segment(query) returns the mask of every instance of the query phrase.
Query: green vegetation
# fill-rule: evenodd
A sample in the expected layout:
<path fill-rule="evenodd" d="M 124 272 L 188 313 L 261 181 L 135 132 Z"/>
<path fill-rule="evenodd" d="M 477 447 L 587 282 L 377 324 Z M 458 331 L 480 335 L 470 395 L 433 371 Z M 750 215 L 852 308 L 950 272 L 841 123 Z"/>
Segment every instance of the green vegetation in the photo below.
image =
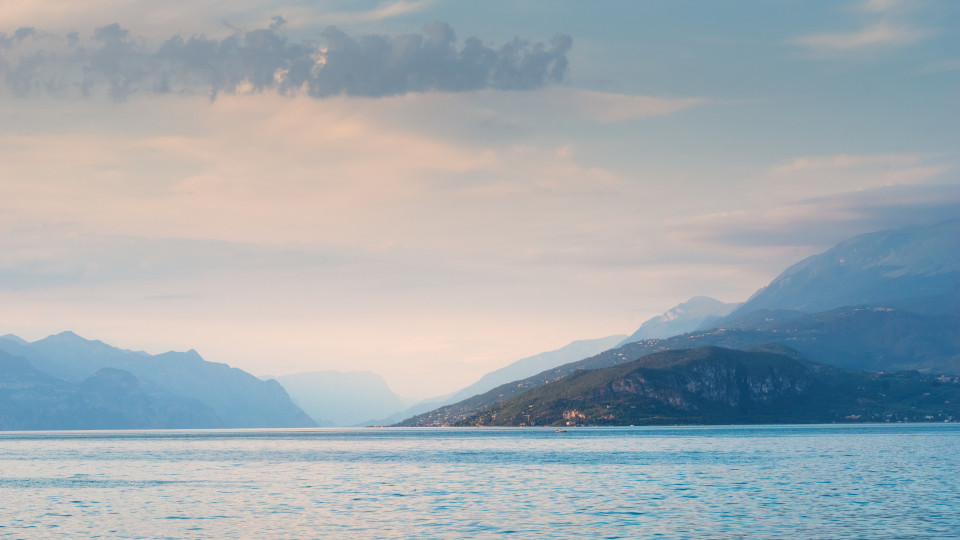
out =
<path fill-rule="evenodd" d="M 574 425 L 726 424 L 915 421 L 947 421 L 960 419 L 960 377 L 924 375 L 914 371 L 883 374 L 857 371 L 808 362 L 777 345 L 750 352 L 712 347 L 654 353 L 631 362 L 595 370 L 583 370 L 488 407 L 455 424 L 508 426 L 539 425 L 561 426 Z"/>

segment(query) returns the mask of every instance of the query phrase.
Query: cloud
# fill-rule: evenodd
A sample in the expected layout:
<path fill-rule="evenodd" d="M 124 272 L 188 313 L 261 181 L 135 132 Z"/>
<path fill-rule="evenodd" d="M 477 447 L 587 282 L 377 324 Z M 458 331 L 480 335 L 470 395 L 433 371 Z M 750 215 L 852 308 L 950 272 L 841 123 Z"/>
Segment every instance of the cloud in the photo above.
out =
<path fill-rule="evenodd" d="M 0 49 L 4 49 L 9 48 L 21 42 L 25 39 L 36 35 L 36 29 L 32 27 L 20 27 L 10 36 L 8 36 L 4 33 L 0 33 Z"/>
<path fill-rule="evenodd" d="M 960 216 L 960 185 L 955 176 L 956 166 L 950 154 L 892 153 L 888 154 L 845 154 L 797 157 L 778 163 L 744 185 L 739 201 L 727 201 L 721 211 L 700 214 L 677 222 L 677 242 L 699 242 L 735 251 L 745 249 L 775 250 L 785 253 L 795 252 L 798 258 L 829 247 L 844 238 L 871 231 L 901 227 L 912 224 L 931 224 Z"/>
<path fill-rule="evenodd" d="M 559 34 L 547 42 L 532 43 L 518 38 L 494 48 L 472 37 L 459 44 L 451 26 L 436 20 L 425 25 L 421 33 L 396 36 L 372 35 L 353 37 L 332 26 L 322 31 L 325 47 L 310 41 L 290 41 L 281 31 L 287 21 L 278 15 L 267 28 L 237 32 L 221 39 L 195 35 L 188 38 L 174 35 L 155 48 L 116 23 L 96 28 L 90 39 L 83 43 L 74 36 L 53 36 L 56 46 L 38 48 L 32 39 L 38 32 L 31 28 L 17 30 L 12 36 L 0 35 L 0 89 L 17 96 L 90 96 L 105 93 L 116 100 L 125 100 L 134 94 L 207 93 L 213 98 L 222 93 L 302 93 L 318 98 L 340 95 L 379 97 L 418 92 L 459 92 L 485 89 L 508 90 L 531 90 L 564 80 L 572 38 Z M 396 8 L 412 9 L 413 5 L 403 4 Z M 44 45 L 52 36 L 44 34 Z"/>
<path fill-rule="evenodd" d="M 546 236 L 588 225 L 594 227 L 621 214 L 598 202 L 622 201 L 623 180 L 596 164 L 580 165 L 577 147 L 565 139 L 542 145 L 523 136 L 476 142 L 456 131 L 463 122 L 475 122 L 498 103 L 494 91 L 438 96 L 415 94 L 375 100 L 290 98 L 277 95 L 226 96 L 209 105 L 201 96 L 190 99 L 137 97 L 120 108 L 104 102 L 81 108 L 69 133 L 59 123 L 51 133 L 2 135 L 8 159 L 0 160 L 0 229 L 67 221 L 78 224 L 70 230 L 78 234 L 161 236 L 273 242 L 322 242 L 371 246 L 426 245 L 444 250 L 478 249 L 486 257 L 499 252 L 513 253 L 511 240 L 533 245 Z M 22 111 L 20 119 L 32 122 L 72 113 L 70 102 L 60 102 L 51 110 L 37 102 L 34 115 Z M 457 126 L 445 129 L 437 119 L 427 121 L 432 113 Z M 519 93 L 501 93 L 500 102 L 510 104 Z M 565 108 L 543 109 L 545 115 L 564 116 Z M 536 123 L 536 115 L 522 118 L 523 123 Z M 573 212 L 589 220 L 569 220 Z M 513 106 L 496 114 L 511 115 Z"/>
<path fill-rule="evenodd" d="M 903 7 L 903 3 L 899 0 L 865 0 L 857 6 L 859 10 L 870 13 L 880 13 L 889 12 Z"/>
<path fill-rule="evenodd" d="M 869 50 L 884 47 L 899 47 L 912 44 L 934 34 L 932 30 L 915 26 L 905 21 L 905 14 L 913 7 L 899 0 L 866 0 L 855 5 L 851 11 L 869 19 L 860 28 L 844 32 L 820 33 L 797 37 L 790 41 L 791 44 L 803 46 L 822 54 L 839 54 L 862 50 Z"/>
<path fill-rule="evenodd" d="M 413 1 L 401 0 L 390 2 L 385 2 L 371 10 L 359 12 L 331 13 L 323 15 L 323 20 L 344 24 L 349 23 L 379 21 L 404 15 L 422 10 L 437 2 L 434 0 L 415 0 Z"/>
<path fill-rule="evenodd" d="M 386 2 L 382 4 L 375 9 L 365 13 L 365 20 L 381 20 L 412 12 L 418 11 L 436 2 L 433 0 L 423 0 L 409 1 L 399 0 L 394 2 Z"/>
<path fill-rule="evenodd" d="M 818 174 L 841 173 L 847 173 L 851 171 L 868 171 L 872 173 L 909 170 L 916 171 L 911 167 L 937 156 L 904 153 L 897 154 L 856 155 L 844 154 L 829 156 L 810 156 L 793 158 L 771 168 L 769 172 L 778 176 L 814 173 Z M 907 176 L 913 176 L 912 172 Z"/>
<path fill-rule="evenodd" d="M 340 248 L 324 247 L 284 247 L 206 239 L 157 238 L 111 235 L 77 235 L 64 232 L 70 228 L 66 226 L 20 230 L 15 234 L 0 236 L 0 243 L 6 256 L 0 264 L 0 291 L 60 288 L 79 285 L 89 287 L 134 282 L 146 283 L 174 278 L 197 277 L 223 274 L 231 270 L 241 269 L 246 272 L 276 269 L 306 268 L 315 274 L 361 261 L 365 255 Z"/>
<path fill-rule="evenodd" d="M 796 38 L 795 43 L 823 52 L 840 52 L 879 46 L 901 46 L 911 44 L 932 34 L 929 30 L 903 25 L 895 25 L 885 22 L 881 22 L 852 32 L 830 33 L 818 34 Z"/>
<path fill-rule="evenodd" d="M 570 92 L 560 98 L 569 100 L 573 108 L 579 110 L 583 116 L 601 123 L 613 123 L 625 120 L 670 114 L 708 103 L 704 98 L 667 98 L 648 96 L 638 96 L 588 91 Z M 562 90 L 554 93 L 563 94 Z"/>
<path fill-rule="evenodd" d="M 467 101 L 459 94 L 435 95 L 407 95 L 403 107 L 396 109 L 404 112 L 403 122 L 407 125 L 430 123 L 437 129 L 442 129 L 441 124 L 447 124 L 447 114 L 456 114 L 460 120 L 457 124 L 457 129 L 472 130 L 472 135 L 487 131 L 493 139 L 500 141 L 516 137 L 517 133 L 536 128 L 542 129 L 546 122 L 556 123 L 558 131 L 552 130 L 559 136 L 565 129 L 582 129 L 582 121 L 603 125 L 674 114 L 694 108 L 715 104 L 709 98 L 632 95 L 593 91 L 561 86 L 552 86 L 536 92 L 506 92 L 490 90 L 471 92 Z"/>
<path fill-rule="evenodd" d="M 825 249 L 844 238 L 868 232 L 911 225 L 932 224 L 956 218 L 960 213 L 960 183 L 885 186 L 859 191 L 799 200 L 758 211 L 745 211 L 705 216 L 692 220 L 682 228 L 689 237 L 727 246 L 750 246 L 779 248 L 802 247 L 817 250 Z"/>
<path fill-rule="evenodd" d="M 436 4 L 436 0 L 392 0 L 373 5 L 369 2 L 314 2 L 277 0 L 171 0 L 156 2 L 141 0 L 86 0 L 79 2 L 68 0 L 3 0 L 0 4 L 0 19 L 6 27 L 27 26 L 41 20 L 46 29 L 59 31 L 78 30 L 85 34 L 104 23 L 104 13 L 119 21 L 137 21 L 138 32 L 153 38 L 169 37 L 171 27 L 182 33 L 217 32 L 217 24 L 228 30 L 230 26 L 255 27 L 270 19 L 268 15 L 281 12 L 289 19 L 291 28 L 308 28 L 312 31 L 331 25 L 372 25 L 383 21 L 412 15 L 427 9 Z M 334 6 L 342 11 L 327 11 Z"/>
<path fill-rule="evenodd" d="M 939 162 L 943 156 L 922 154 L 902 153 L 895 154 L 812 156 L 793 158 L 770 168 L 764 178 L 760 181 L 768 192 L 779 192 L 794 200 L 825 195 L 857 191 L 883 186 L 918 184 L 928 181 L 950 170 L 950 165 Z"/>

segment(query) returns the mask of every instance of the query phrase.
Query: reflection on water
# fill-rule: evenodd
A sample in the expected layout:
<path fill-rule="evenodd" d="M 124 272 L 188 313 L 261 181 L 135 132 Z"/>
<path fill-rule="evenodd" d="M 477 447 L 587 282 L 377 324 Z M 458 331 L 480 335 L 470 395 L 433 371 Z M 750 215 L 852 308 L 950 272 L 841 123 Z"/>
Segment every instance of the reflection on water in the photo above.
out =
<path fill-rule="evenodd" d="M 546 429 L 357 429 L 0 433 L 0 536 L 173 538 L 192 537 L 403 537 L 516 536 L 629 538 L 694 536 L 815 537 L 947 537 L 960 529 L 960 424 L 941 425 L 799 426 L 569 429 L 565 434 Z"/>

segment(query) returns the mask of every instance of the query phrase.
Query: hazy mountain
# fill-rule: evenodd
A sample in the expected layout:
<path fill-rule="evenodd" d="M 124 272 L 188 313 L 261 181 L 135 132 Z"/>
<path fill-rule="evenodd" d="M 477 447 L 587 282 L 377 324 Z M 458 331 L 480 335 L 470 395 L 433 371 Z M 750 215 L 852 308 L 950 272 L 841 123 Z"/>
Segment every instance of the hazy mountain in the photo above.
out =
<path fill-rule="evenodd" d="M 960 306 L 956 301 L 960 288 L 960 219 L 932 226 L 883 231 L 856 236 L 823 253 L 809 257 L 793 265 L 733 312 L 732 318 L 760 310 L 797 310 L 807 312 L 818 312 L 851 305 L 878 305 L 908 309 L 913 311 L 958 313 Z"/>
<path fill-rule="evenodd" d="M 621 334 L 596 339 L 580 340 L 575 341 L 561 348 L 521 359 L 485 375 L 475 383 L 453 394 L 446 399 L 446 403 L 452 403 L 487 391 L 503 384 L 539 373 L 544 370 L 594 355 L 600 352 L 613 348 L 625 337 Z"/>
<path fill-rule="evenodd" d="M 195 351 L 166 353 L 154 356 L 146 353 L 119 349 L 98 341 L 85 339 L 71 332 L 64 332 L 32 343 L 22 344 L 12 340 L 0 340 L 0 349 L 27 359 L 37 370 L 67 382 L 77 383 L 85 380 L 103 368 L 114 368 L 124 370 L 132 374 L 141 382 L 172 394 L 199 401 L 214 411 L 224 427 L 308 427 L 316 424 L 293 403 L 277 381 L 263 381 L 242 370 L 220 363 L 207 362 Z"/>
<path fill-rule="evenodd" d="M 645 322 L 633 334 L 618 344 L 621 344 L 649 339 L 664 338 L 685 333 L 705 327 L 734 311 L 741 304 L 727 303 L 705 296 L 697 296 L 672 308 L 662 315 L 652 318 Z"/>
<path fill-rule="evenodd" d="M 317 371 L 283 376 L 275 378 L 284 388 L 293 400 L 298 405 L 321 426 L 346 426 L 369 425 L 379 419 L 393 414 L 410 406 L 415 401 L 400 397 L 390 390 L 385 380 L 378 375 L 368 371 L 341 372 L 337 371 Z"/>
<path fill-rule="evenodd" d="M 811 361 L 855 369 L 882 371 L 913 369 L 941 373 L 960 374 L 960 246 L 960 220 L 927 227 L 918 227 L 863 235 L 844 241 L 831 250 L 793 265 L 764 289 L 755 294 L 750 301 L 715 323 L 717 328 L 696 330 L 672 337 L 629 342 L 620 347 L 499 386 L 483 394 L 409 418 L 400 425 L 446 425 L 456 423 L 490 405 L 581 370 L 607 367 L 633 361 L 647 354 L 665 350 L 709 346 L 745 349 L 768 343 L 779 343 L 797 350 Z M 852 299 L 865 300 L 865 305 L 847 305 Z M 821 311 L 811 311 L 820 306 L 831 306 Z M 758 309 L 767 304 L 771 309 Z"/>
<path fill-rule="evenodd" d="M 919 314 L 894 309 L 849 307 L 816 314 L 795 313 L 780 320 L 772 311 L 752 324 L 745 323 L 741 329 L 736 327 L 699 331 L 669 338 L 631 343 L 576 362 L 569 363 L 521 380 L 510 382 L 483 394 L 406 419 L 399 425 L 449 425 L 460 422 L 485 407 L 582 370 L 599 369 L 631 362 L 651 353 L 707 346 L 716 346 L 735 349 L 747 349 L 766 344 L 780 344 L 796 350 L 811 361 L 852 369 L 877 371 L 921 370 L 933 373 L 960 374 L 960 317 Z"/>
<path fill-rule="evenodd" d="M 417 402 L 408 408 L 383 417 L 376 423 L 388 425 L 471 397 L 486 392 L 503 384 L 534 375 L 542 371 L 593 355 L 616 346 L 625 336 L 621 334 L 596 339 L 578 340 L 558 349 L 538 354 L 518 360 L 504 367 L 487 374 L 473 384 L 453 393 Z"/>
<path fill-rule="evenodd" d="M 912 372 L 881 374 L 849 370 L 809 362 L 790 355 L 761 351 L 742 351 L 711 347 L 655 353 L 620 366 L 579 372 L 493 405 L 462 421 L 460 425 L 554 425 L 731 424 L 758 423 L 814 423 L 880 421 L 942 421 L 960 418 L 960 377 L 933 376 Z"/>
<path fill-rule="evenodd" d="M 371 423 L 371 425 L 393 425 L 404 420 L 439 408 L 451 403 L 450 398 L 457 392 L 446 395 L 433 398 L 429 398 L 415 403 L 407 408 L 387 416 L 385 416 Z"/>
<path fill-rule="evenodd" d="M 27 360 L 0 350 L 0 430 L 94 429 L 207 428 L 223 428 L 223 423 L 210 408 L 200 402 L 171 394 L 151 385 L 145 385 L 129 372 L 113 368 L 102 368 L 81 383 L 63 381 L 33 368 Z"/>
<path fill-rule="evenodd" d="M 68 381 L 77 382 L 84 380 L 103 367 L 117 367 L 121 368 L 141 360 L 150 358 L 149 354 L 112 347 L 98 340 L 88 340 L 70 331 L 65 331 L 31 343 L 23 343 L 18 349 L 12 349 L 5 342 L 0 342 L 0 348 L 27 358 L 36 369 Z"/>
<path fill-rule="evenodd" d="M 29 343 L 18 336 L 11 334 L 7 334 L 0 337 L 0 342 L 5 340 L 13 344 L 20 345 L 26 345 Z"/>

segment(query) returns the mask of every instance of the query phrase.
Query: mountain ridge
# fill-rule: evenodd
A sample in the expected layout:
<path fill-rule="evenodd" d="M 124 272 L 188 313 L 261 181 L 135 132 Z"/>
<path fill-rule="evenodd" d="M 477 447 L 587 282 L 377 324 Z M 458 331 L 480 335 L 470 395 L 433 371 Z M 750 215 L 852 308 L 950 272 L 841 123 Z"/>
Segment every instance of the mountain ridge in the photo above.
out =
<path fill-rule="evenodd" d="M 211 409 L 199 401 L 175 395 L 150 384 L 145 384 L 128 371 L 115 368 L 102 368 L 85 380 L 74 383 L 62 380 L 35 369 L 28 360 L 0 350 L 0 430 L 103 429 L 155 429 L 222 428 L 224 424 Z"/>
<path fill-rule="evenodd" d="M 528 377 L 547 369 L 612 348 L 623 338 L 623 333 L 602 338 L 575 340 L 560 348 L 523 358 L 486 374 L 470 385 L 452 393 L 420 401 L 407 408 L 373 422 L 372 425 L 390 425 L 411 417 L 484 393 L 498 386 L 520 378 Z"/>
<path fill-rule="evenodd" d="M 879 231 L 856 236 L 843 241 L 825 252 L 808 257 L 788 267 L 769 284 L 756 292 L 727 318 L 733 318 L 762 309 L 788 309 L 809 312 L 817 312 L 848 305 L 884 305 L 890 307 L 912 307 L 905 303 L 912 298 L 935 298 L 960 293 L 960 220 L 951 220 L 931 226 Z"/>
<path fill-rule="evenodd" d="M 12 340 L 0 340 L 0 349 L 12 355 L 23 357 L 38 371 L 71 384 L 80 384 L 104 368 L 114 368 L 129 372 L 143 383 L 184 398 L 197 400 L 214 411 L 222 427 L 310 427 L 316 425 L 290 398 L 277 381 L 262 381 L 242 370 L 221 363 L 207 362 L 194 350 L 183 353 L 172 351 L 156 355 L 116 348 L 98 340 L 89 340 L 67 330 L 31 343 L 19 344 Z"/>
<path fill-rule="evenodd" d="M 405 399 L 392 392 L 385 381 L 381 376 L 369 371 L 351 371 L 345 372 L 328 370 L 297 373 L 285 376 L 273 377 L 286 391 L 297 405 L 321 427 L 353 426 L 370 425 L 379 419 L 410 406 L 412 400 Z"/>
<path fill-rule="evenodd" d="M 850 238 L 821 254 L 809 257 L 791 266 L 732 313 L 705 328 L 665 338 L 628 342 L 617 348 L 509 383 L 477 396 L 408 418 L 397 425 L 453 425 L 485 407 L 584 369 L 596 369 L 624 363 L 658 351 L 713 345 L 736 349 L 746 349 L 767 343 L 777 343 L 796 349 L 812 361 L 853 369 L 888 370 L 912 369 L 960 374 L 960 293 L 960 253 L 960 249 L 942 255 L 944 263 L 929 263 L 950 247 L 960 245 L 960 219 L 926 227 L 914 227 L 899 231 L 882 231 Z M 813 287 L 820 275 L 830 283 L 817 302 L 828 309 L 811 311 L 812 302 L 796 304 L 794 296 Z M 847 286 L 856 291 L 853 297 L 871 300 L 866 304 L 842 304 L 849 296 L 840 293 Z M 868 279 L 860 279 L 851 268 L 868 268 Z M 907 243 L 923 241 L 922 248 L 904 248 Z M 891 248 L 904 249 L 905 255 L 890 254 Z M 909 273 L 909 283 L 898 279 Z M 880 261 L 886 266 L 877 271 Z M 849 256 L 851 264 L 844 267 Z"/>
<path fill-rule="evenodd" d="M 619 345 L 642 340 L 664 338 L 689 332 L 708 325 L 728 315 L 740 306 L 740 303 L 726 303 L 707 296 L 695 296 L 660 315 L 647 320 L 631 335 L 619 343 Z"/>
<path fill-rule="evenodd" d="M 954 421 L 960 418 L 960 377 L 937 377 L 911 372 L 880 374 L 855 371 L 810 362 L 793 355 L 764 351 L 744 351 L 713 347 L 702 347 L 694 349 L 673 350 L 650 354 L 625 364 L 593 370 L 584 370 L 494 404 L 455 424 L 463 426 L 590 425 L 810 423 L 870 421 Z"/>

